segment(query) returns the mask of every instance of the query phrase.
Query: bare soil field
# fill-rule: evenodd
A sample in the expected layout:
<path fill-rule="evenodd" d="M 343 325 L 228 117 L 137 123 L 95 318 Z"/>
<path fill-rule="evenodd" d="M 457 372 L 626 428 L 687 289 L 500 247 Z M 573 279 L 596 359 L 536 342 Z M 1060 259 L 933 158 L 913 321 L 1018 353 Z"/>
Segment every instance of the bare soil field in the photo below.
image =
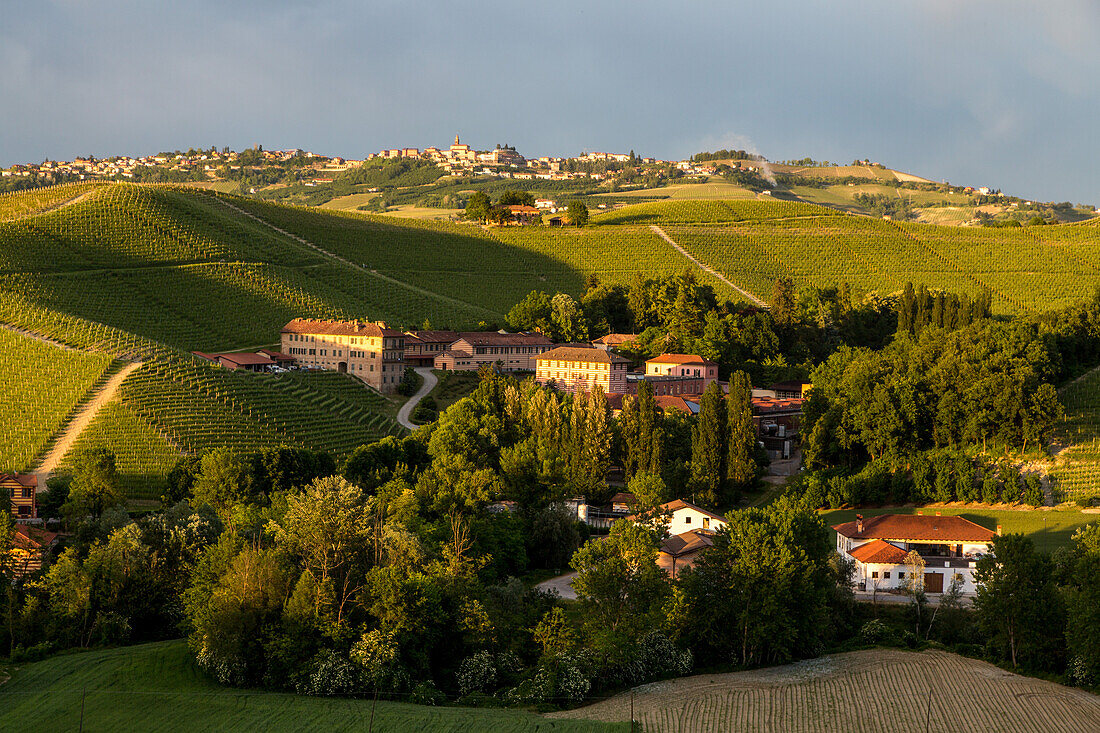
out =
<path fill-rule="evenodd" d="M 773 668 L 726 674 L 703 675 L 645 685 L 634 689 L 634 715 L 648 733 L 668 733 L 714 731 L 857 731 L 866 733 L 927 731 L 1040 732 L 1053 731 L 1086 733 L 1100 730 L 1100 697 L 1084 691 L 1010 673 L 990 664 L 941 651 L 912 652 L 879 649 L 832 655 Z M 573 717 L 607 721 L 626 721 L 630 718 L 631 692 L 627 692 L 590 706 L 548 715 L 555 718 Z"/>

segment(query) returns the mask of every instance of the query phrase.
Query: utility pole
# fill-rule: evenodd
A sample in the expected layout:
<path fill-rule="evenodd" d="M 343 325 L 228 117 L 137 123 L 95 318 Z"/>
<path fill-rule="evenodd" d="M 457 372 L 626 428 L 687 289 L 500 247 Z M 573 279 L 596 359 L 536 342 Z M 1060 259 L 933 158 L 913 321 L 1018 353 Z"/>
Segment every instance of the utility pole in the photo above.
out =
<path fill-rule="evenodd" d="M 634 729 L 635 722 L 634 715 L 634 689 L 631 690 L 630 708 L 631 733 L 633 733 Z"/>
<path fill-rule="evenodd" d="M 79 729 L 80 733 L 82 733 L 83 727 L 84 714 L 85 702 L 86 690 L 86 686 L 81 689 L 82 691 L 81 708 L 80 712 Z"/>
<path fill-rule="evenodd" d="M 372 733 L 373 729 L 373 725 L 375 714 L 375 710 L 377 702 L 378 696 L 378 690 L 377 685 L 375 687 L 370 719 L 368 733 Z"/>

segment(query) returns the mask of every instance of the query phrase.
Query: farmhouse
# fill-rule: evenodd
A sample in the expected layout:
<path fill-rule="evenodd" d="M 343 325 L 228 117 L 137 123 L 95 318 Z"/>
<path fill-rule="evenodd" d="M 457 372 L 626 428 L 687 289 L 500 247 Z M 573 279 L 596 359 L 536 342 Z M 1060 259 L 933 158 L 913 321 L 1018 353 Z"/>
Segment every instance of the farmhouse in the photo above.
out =
<path fill-rule="evenodd" d="M 267 349 L 263 349 L 254 353 L 237 352 L 221 353 L 207 353 L 196 351 L 190 352 L 196 356 L 211 361 L 231 370 L 241 370 L 257 372 L 267 372 L 278 366 L 285 367 L 293 365 L 296 360 L 291 356 Z"/>
<path fill-rule="evenodd" d="M 682 499 L 677 499 L 657 507 L 657 517 L 653 522 L 655 526 L 662 526 L 668 531 L 669 535 L 675 535 L 699 529 L 714 531 L 720 530 L 726 526 L 726 520 L 721 516 L 704 509 Z M 642 517 L 636 514 L 625 517 L 632 521 L 642 521 Z"/>
<path fill-rule="evenodd" d="M 718 379 L 718 363 L 694 355 L 684 354 L 663 354 L 647 361 L 645 365 L 645 376 L 669 376 L 702 378 L 705 382 L 704 386 Z"/>
<path fill-rule="evenodd" d="M 339 321 L 294 319 L 283 328 L 281 334 L 281 348 L 283 353 L 293 356 L 299 365 L 309 368 L 332 370 L 353 375 L 381 392 L 394 392 L 404 376 L 405 333 L 387 328 L 384 323 L 364 323 L 357 321 Z"/>
<path fill-rule="evenodd" d="M 551 386 L 568 392 L 589 391 L 598 385 L 606 392 L 625 392 L 627 387 L 626 376 L 630 362 L 625 358 L 604 350 L 580 346 L 559 346 L 538 356 L 536 360 L 536 380 L 539 384 Z"/>
<path fill-rule="evenodd" d="M 696 529 L 667 537 L 662 541 L 657 561 L 658 566 L 675 576 L 685 568 L 692 567 L 702 551 L 713 546 L 714 530 Z"/>
<path fill-rule="evenodd" d="M 12 516 L 20 520 L 33 519 L 37 518 L 37 509 L 36 496 L 38 485 L 37 475 L 31 474 L 0 474 L 0 487 L 9 495 Z"/>
<path fill-rule="evenodd" d="M 607 351 L 619 348 L 625 344 L 629 344 L 637 339 L 637 335 L 633 334 L 610 333 L 605 336 L 595 339 L 592 343 L 594 347 Z"/>
<path fill-rule="evenodd" d="M 460 337 L 457 332 L 445 330 L 424 330 L 405 332 L 405 360 L 411 366 L 433 366 L 435 358 L 449 348 Z"/>
<path fill-rule="evenodd" d="M 434 359 L 434 368 L 442 370 L 477 370 L 483 365 L 494 365 L 502 371 L 535 371 L 537 356 L 553 348 L 553 342 L 542 334 L 486 332 L 463 332 L 447 349 Z"/>
<path fill-rule="evenodd" d="M 58 534 L 35 526 L 24 524 L 17 524 L 13 530 L 12 547 L 9 553 L 14 573 L 19 576 L 39 570 L 42 566 L 46 556 L 58 542 Z"/>
<path fill-rule="evenodd" d="M 853 521 L 834 526 L 837 536 L 837 552 L 855 562 L 857 587 L 865 591 L 897 589 L 905 584 L 907 571 L 906 557 L 912 549 L 924 559 L 923 586 L 927 593 L 941 593 L 955 580 L 959 581 L 963 594 L 975 594 L 974 573 L 977 559 L 987 551 L 996 533 L 959 516 L 896 515 L 891 514 L 865 519 L 860 515 Z"/>

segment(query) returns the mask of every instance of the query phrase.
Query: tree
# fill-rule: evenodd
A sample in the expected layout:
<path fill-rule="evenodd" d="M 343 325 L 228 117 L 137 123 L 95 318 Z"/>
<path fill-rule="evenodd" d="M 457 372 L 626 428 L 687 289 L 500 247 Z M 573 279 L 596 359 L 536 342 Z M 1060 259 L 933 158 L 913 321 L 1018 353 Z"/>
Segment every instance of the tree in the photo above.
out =
<path fill-rule="evenodd" d="M 489 219 L 492 207 L 492 203 L 489 197 L 482 191 L 476 191 L 470 195 L 467 201 L 464 217 L 471 220 L 484 222 Z"/>
<path fill-rule="evenodd" d="M 497 202 L 499 206 L 518 205 L 534 206 L 535 202 L 534 195 L 528 191 L 519 191 L 512 189 L 506 189 L 501 195 Z"/>
<path fill-rule="evenodd" d="M 551 310 L 551 322 L 553 326 L 553 336 L 555 341 L 576 342 L 582 342 L 588 339 L 587 321 L 584 312 L 572 297 L 565 293 L 558 293 L 550 300 Z"/>
<path fill-rule="evenodd" d="M 73 480 L 71 484 L 69 496 L 64 513 L 69 516 L 81 517 L 86 516 L 98 517 L 106 509 L 121 503 L 126 499 L 119 480 L 114 453 L 106 448 L 95 448 L 80 452 L 76 455 L 73 466 Z"/>
<path fill-rule="evenodd" d="M 662 414 L 655 400 L 652 385 L 645 381 L 639 382 L 637 394 L 625 397 L 619 422 L 623 437 L 624 451 L 623 466 L 628 480 L 640 471 L 659 474 L 664 466 L 663 449 L 664 435 L 662 427 Z"/>
<path fill-rule="evenodd" d="M 1093 523 L 1075 532 L 1071 543 L 1060 560 L 1066 580 L 1063 590 L 1067 613 L 1066 635 L 1068 651 L 1071 658 L 1070 670 L 1078 684 L 1091 684 L 1100 678 L 1100 524 Z"/>
<path fill-rule="evenodd" d="M 668 491 L 665 483 L 659 475 L 646 472 L 639 472 L 628 482 L 627 489 L 636 498 L 636 513 L 644 513 L 653 511 L 659 506 L 669 501 Z"/>
<path fill-rule="evenodd" d="M 975 602 L 980 626 L 992 645 L 1010 660 L 1014 668 L 1021 666 L 1037 669 L 1058 669 L 1064 650 L 1062 634 L 1051 634 L 1050 630 L 1064 628 L 1062 602 L 1053 581 L 1053 565 L 1049 557 L 1036 551 L 1031 540 L 1018 533 L 995 537 L 989 554 L 983 555 L 977 562 L 975 578 L 978 588 Z"/>
<path fill-rule="evenodd" d="M 570 565 L 578 572 L 572 583 L 582 610 L 586 631 L 597 647 L 613 654 L 621 654 L 627 646 L 658 625 L 661 602 L 668 591 L 663 575 L 656 563 L 658 548 L 657 539 L 651 530 L 628 521 L 614 523 L 608 538 L 589 541 L 575 553 Z"/>
<path fill-rule="evenodd" d="M 287 509 L 282 518 L 268 525 L 278 545 L 300 559 L 305 572 L 309 573 L 317 588 L 317 604 L 319 609 L 328 598 L 332 598 L 332 608 L 327 610 L 338 625 L 342 623 L 349 601 L 363 586 L 363 577 L 369 561 L 372 532 L 371 515 L 371 500 L 364 500 L 362 490 L 340 477 L 318 478 L 300 490 L 287 496 Z"/>
<path fill-rule="evenodd" d="M 731 375 L 728 397 L 729 435 L 727 466 L 727 476 L 733 488 L 738 491 L 742 491 L 750 487 L 756 476 L 758 466 L 755 459 L 757 444 L 756 428 L 752 418 L 751 389 L 751 382 L 747 373 L 739 371 Z"/>
<path fill-rule="evenodd" d="M 506 317 L 506 321 L 511 328 L 524 331 L 537 331 L 547 334 L 553 333 L 554 324 L 552 318 L 553 311 L 551 298 L 545 293 L 540 291 L 531 291 L 524 299 L 511 308 Z"/>
<path fill-rule="evenodd" d="M 712 507 L 717 507 L 723 498 L 723 489 L 727 476 L 726 464 L 729 452 L 729 432 L 726 401 L 721 388 L 717 382 L 711 382 L 707 387 L 700 401 L 700 411 L 692 433 L 692 451 L 691 466 L 692 480 L 703 504 Z"/>
<path fill-rule="evenodd" d="M 566 215 L 572 225 L 582 227 L 588 223 L 589 217 L 589 211 L 587 206 L 583 201 L 577 200 L 571 200 L 567 207 Z"/>
<path fill-rule="evenodd" d="M 924 611 L 927 605 L 927 599 L 924 582 L 925 561 L 916 550 L 910 550 L 905 559 L 905 575 L 900 588 L 910 599 L 915 621 L 915 633 L 920 637 Z"/>
<path fill-rule="evenodd" d="M 203 455 L 201 465 L 201 473 L 195 481 L 192 489 L 196 505 L 208 504 L 225 520 L 238 503 L 245 501 L 251 495 L 252 485 L 252 478 L 249 464 L 243 455 L 231 448 L 221 447 Z"/>
<path fill-rule="evenodd" d="M 771 312 L 774 322 L 780 326 L 788 326 L 793 324 L 796 314 L 795 292 L 793 282 L 788 278 L 783 277 L 776 280 L 774 284 L 770 300 Z"/>

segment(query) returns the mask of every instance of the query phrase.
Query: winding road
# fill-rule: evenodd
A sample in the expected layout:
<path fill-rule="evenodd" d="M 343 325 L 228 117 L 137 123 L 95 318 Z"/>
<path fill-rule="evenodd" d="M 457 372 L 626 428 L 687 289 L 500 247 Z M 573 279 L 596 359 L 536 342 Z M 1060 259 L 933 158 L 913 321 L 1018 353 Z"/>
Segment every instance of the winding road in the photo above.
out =
<path fill-rule="evenodd" d="M 396 419 L 399 424 L 410 430 L 415 430 L 420 426 L 413 423 L 409 419 L 413 411 L 422 398 L 431 392 L 439 380 L 429 367 L 417 367 L 414 371 L 423 378 L 423 382 L 419 390 L 400 408 Z"/>

